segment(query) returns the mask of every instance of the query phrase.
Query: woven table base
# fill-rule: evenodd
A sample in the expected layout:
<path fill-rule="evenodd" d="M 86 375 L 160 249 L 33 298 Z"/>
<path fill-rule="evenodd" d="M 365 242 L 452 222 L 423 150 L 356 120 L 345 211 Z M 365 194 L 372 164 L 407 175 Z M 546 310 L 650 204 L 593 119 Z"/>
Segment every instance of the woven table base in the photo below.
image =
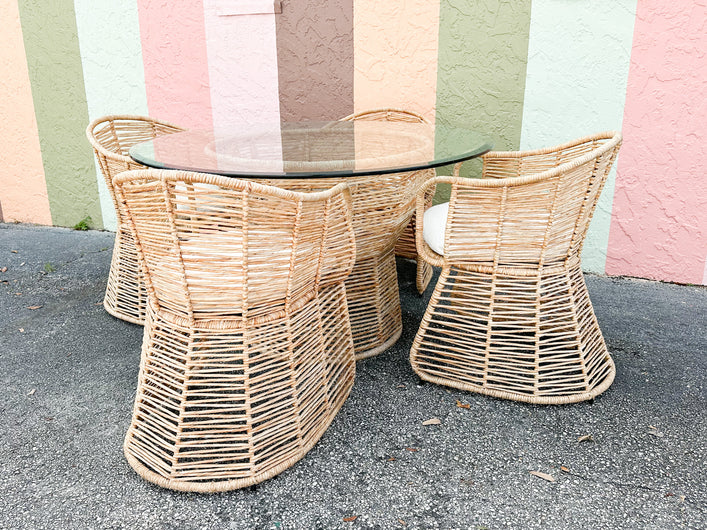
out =
<path fill-rule="evenodd" d="M 406 227 L 403 233 L 399 238 L 395 247 L 395 255 L 408 259 L 416 260 L 417 264 L 416 271 L 416 288 L 421 295 L 426 289 L 433 275 L 433 269 L 431 265 L 418 258 L 415 239 L 415 229 L 416 223 L 414 213 L 410 222 Z"/>
<path fill-rule="evenodd" d="M 415 216 L 414 213 L 410 221 L 396 243 L 394 255 L 417 261 L 416 287 L 420 295 L 424 292 L 431 279 L 433 270 L 431 266 L 418 258 L 415 240 Z M 429 123 L 422 115 L 410 110 L 391 108 L 380 108 L 361 111 L 342 118 L 341 121 L 387 121 L 417 123 Z M 435 177 L 435 169 L 427 170 L 427 178 Z M 431 205 L 433 195 L 429 195 L 429 205 Z"/>
<path fill-rule="evenodd" d="M 410 358 L 413 369 L 423 380 L 501 398 L 540 404 L 559 404 L 577 402 L 593 398 L 611 385 L 615 375 L 615 366 L 608 352 L 592 308 L 579 263 L 564 272 L 536 277 L 517 277 L 487 274 L 454 268 L 443 268 L 411 350 Z"/>
<path fill-rule="evenodd" d="M 402 331 L 402 321 L 398 287 L 394 249 L 390 248 L 387 252 L 380 256 L 357 260 L 351 273 L 346 281 L 347 300 L 357 361 L 381 353 L 397 341 Z"/>
<path fill-rule="evenodd" d="M 364 359 L 381 353 L 393 345 L 402 332 L 402 325 L 395 259 L 395 243 L 408 225 L 414 209 L 417 190 L 431 175 L 429 169 L 402 173 L 341 178 L 280 179 L 264 181 L 268 184 L 293 191 L 310 192 L 328 189 L 339 182 L 346 182 L 350 187 L 352 198 L 353 222 L 356 241 L 356 261 L 352 272 L 346 280 L 347 296 L 356 360 Z M 422 264 L 428 267 L 430 278 L 433 270 L 426 264 Z"/>

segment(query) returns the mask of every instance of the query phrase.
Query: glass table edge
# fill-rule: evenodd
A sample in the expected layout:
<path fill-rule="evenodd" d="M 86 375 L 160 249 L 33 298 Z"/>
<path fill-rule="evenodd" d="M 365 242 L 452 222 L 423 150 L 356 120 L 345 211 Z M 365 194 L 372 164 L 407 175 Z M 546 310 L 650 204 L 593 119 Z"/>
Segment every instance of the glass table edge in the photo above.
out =
<path fill-rule="evenodd" d="M 235 171 L 208 169 L 183 165 L 176 166 L 141 157 L 137 151 L 141 145 L 151 142 L 151 140 L 132 146 L 129 150 L 130 157 L 136 162 L 149 168 L 179 171 L 186 171 L 217 175 L 236 178 L 279 179 L 324 178 L 340 178 L 402 173 L 442 167 L 470 160 L 488 153 L 494 147 L 492 143 L 486 142 L 477 149 L 457 156 L 452 156 L 426 163 L 420 163 L 390 168 L 377 168 L 353 170 L 306 171 L 288 172 L 274 172 L 260 173 L 252 171 Z"/>

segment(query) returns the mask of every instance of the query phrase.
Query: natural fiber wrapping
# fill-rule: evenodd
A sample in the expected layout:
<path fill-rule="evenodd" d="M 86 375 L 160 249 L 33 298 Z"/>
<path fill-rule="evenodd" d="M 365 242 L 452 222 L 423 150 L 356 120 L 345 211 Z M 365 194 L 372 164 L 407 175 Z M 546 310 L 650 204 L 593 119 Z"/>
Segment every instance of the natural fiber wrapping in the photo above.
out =
<path fill-rule="evenodd" d="M 239 179 L 183 172 L 153 170 L 125 172 L 114 179 L 117 198 L 125 208 L 126 222 L 133 234 L 149 297 L 139 379 L 132 421 L 123 448 L 130 465 L 144 478 L 161 486 L 184 491 L 216 492 L 249 486 L 278 474 L 304 456 L 322 436 L 351 390 L 355 371 L 354 354 L 344 283 L 355 262 L 355 243 L 348 191 L 344 183 L 320 193 L 300 194 Z"/>
<path fill-rule="evenodd" d="M 89 124 L 86 131 L 88 139 L 92 146 L 116 210 L 117 226 L 115 242 L 104 302 L 104 306 L 109 313 L 121 319 L 138 324 L 144 324 L 146 296 L 132 236 L 124 224 L 124 214 L 115 197 L 112 180 L 115 176 L 124 171 L 139 169 L 145 169 L 142 165 L 136 163 L 128 155 L 129 148 L 136 144 L 149 140 L 161 135 L 182 131 L 182 128 L 147 117 L 126 115 L 112 115 L 99 118 Z"/>
<path fill-rule="evenodd" d="M 531 152 L 505 153 L 491 152 L 484 155 L 483 179 L 464 179 L 457 176 L 435 178 L 425 184 L 417 199 L 417 246 L 419 255 L 429 263 L 443 268 L 411 349 L 410 358 L 414 370 L 425 380 L 498 397 L 534 403 L 567 403 L 590 399 L 604 391 L 613 381 L 615 369 L 593 312 L 581 270 L 581 250 L 594 209 L 621 142 L 620 133 L 601 133 L 555 147 Z M 451 194 L 445 230 L 443 256 L 432 251 L 423 239 L 426 193 L 439 183 L 451 184 Z"/>

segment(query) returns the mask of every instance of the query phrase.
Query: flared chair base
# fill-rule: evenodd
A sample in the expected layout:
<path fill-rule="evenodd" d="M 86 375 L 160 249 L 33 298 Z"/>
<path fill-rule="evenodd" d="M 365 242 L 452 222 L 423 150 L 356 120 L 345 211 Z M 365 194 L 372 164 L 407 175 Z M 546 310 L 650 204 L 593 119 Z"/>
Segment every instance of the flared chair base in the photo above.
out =
<path fill-rule="evenodd" d="M 127 229 L 119 227 L 116 234 L 110 269 L 103 304 L 108 313 L 122 320 L 143 326 L 145 320 L 147 296 L 142 274 L 139 268 L 137 253 L 132 235 Z"/>
<path fill-rule="evenodd" d="M 354 380 L 355 366 L 350 329 L 347 325 L 346 295 L 342 284 L 338 284 L 293 303 L 290 310 L 251 320 L 190 321 L 148 309 L 139 379 L 133 418 L 124 443 L 124 453 L 131 466 L 145 479 L 163 487 L 182 491 L 217 492 L 245 487 L 273 477 L 301 459 L 320 439 L 347 398 Z"/>
<path fill-rule="evenodd" d="M 564 404 L 592 399 L 610 386 L 615 376 L 615 367 L 606 347 L 592 308 L 580 266 L 576 265 L 560 272 L 535 276 L 505 276 L 455 268 L 443 268 L 411 350 L 410 359 L 413 369 L 422 379 L 435 383 L 501 398 L 537 404 Z"/>

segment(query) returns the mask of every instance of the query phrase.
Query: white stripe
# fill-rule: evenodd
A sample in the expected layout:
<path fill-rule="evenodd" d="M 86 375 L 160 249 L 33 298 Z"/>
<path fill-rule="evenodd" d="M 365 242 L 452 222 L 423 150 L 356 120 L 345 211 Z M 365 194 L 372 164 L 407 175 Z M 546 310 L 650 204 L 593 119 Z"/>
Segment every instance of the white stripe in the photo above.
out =
<path fill-rule="evenodd" d="M 550 146 L 601 131 L 621 130 L 629 68 L 637 0 L 597 0 L 590 2 L 568 2 L 564 0 L 544 0 L 532 3 L 526 84 L 520 145 L 523 150 Z M 587 236 L 583 254 L 584 270 L 603 273 L 605 268 L 616 168 L 615 164 L 604 189 Z"/>
<path fill-rule="evenodd" d="M 75 10 L 88 110 L 90 120 L 109 114 L 131 114 L 148 115 L 141 42 L 139 26 L 137 0 L 75 0 Z M 113 204 L 98 165 L 96 162 L 98 186 L 104 227 L 110 230 L 116 230 L 116 218 Z M 87 141 L 86 148 L 91 149 Z"/>

